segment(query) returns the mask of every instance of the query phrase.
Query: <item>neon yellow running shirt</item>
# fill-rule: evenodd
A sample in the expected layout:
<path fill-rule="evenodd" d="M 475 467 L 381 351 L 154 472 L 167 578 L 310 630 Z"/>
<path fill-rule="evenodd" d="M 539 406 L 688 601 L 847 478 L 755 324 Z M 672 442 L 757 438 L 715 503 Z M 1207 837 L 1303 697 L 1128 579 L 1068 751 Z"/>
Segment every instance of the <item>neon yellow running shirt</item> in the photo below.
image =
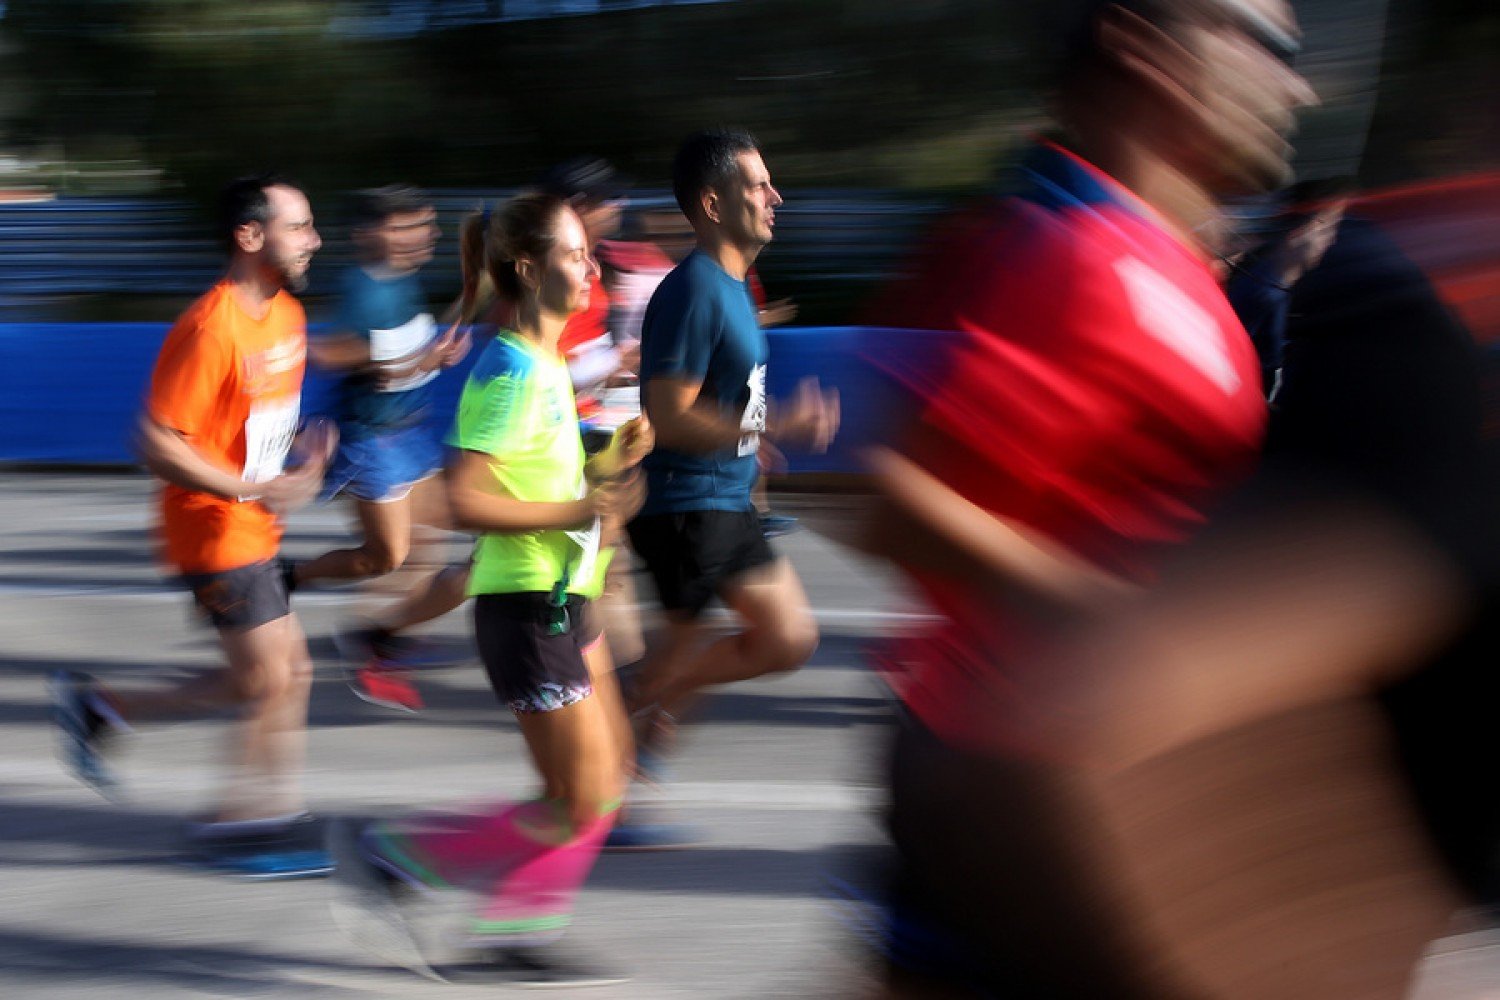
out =
<path fill-rule="evenodd" d="M 525 502 L 567 502 L 585 496 L 584 451 L 577 422 L 573 392 L 565 362 L 510 331 L 502 331 L 478 359 L 462 391 L 450 445 L 490 456 L 495 491 Z M 492 593 L 549 592 L 565 578 L 567 592 L 591 599 L 599 597 L 610 553 L 600 553 L 597 520 L 591 529 L 482 534 L 476 548 L 468 591 L 470 595 Z"/>

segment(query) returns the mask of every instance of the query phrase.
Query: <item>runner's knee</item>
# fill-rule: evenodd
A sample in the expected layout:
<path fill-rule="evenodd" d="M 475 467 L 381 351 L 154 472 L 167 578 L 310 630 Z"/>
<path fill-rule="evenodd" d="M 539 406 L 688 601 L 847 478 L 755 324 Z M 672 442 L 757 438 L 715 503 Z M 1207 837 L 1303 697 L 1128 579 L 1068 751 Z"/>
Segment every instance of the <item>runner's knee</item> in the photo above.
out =
<path fill-rule="evenodd" d="M 291 690 L 294 683 L 293 669 L 289 661 L 266 659 L 245 664 L 231 671 L 228 680 L 228 685 L 232 695 L 238 703 L 245 704 L 270 701 L 284 696 Z"/>
<path fill-rule="evenodd" d="M 760 656 L 768 672 L 788 672 L 798 669 L 812 656 L 819 642 L 819 631 L 813 617 L 805 611 L 799 614 L 787 615 L 765 624 L 756 638 Z"/>
<path fill-rule="evenodd" d="M 368 567 L 367 571 L 369 575 L 376 576 L 386 575 L 400 568 L 406 560 L 409 549 L 409 543 L 405 541 L 370 539 L 362 547 Z"/>
<path fill-rule="evenodd" d="M 291 660 L 289 681 L 290 686 L 303 689 L 310 689 L 314 675 L 314 665 L 304 645 L 295 652 Z"/>

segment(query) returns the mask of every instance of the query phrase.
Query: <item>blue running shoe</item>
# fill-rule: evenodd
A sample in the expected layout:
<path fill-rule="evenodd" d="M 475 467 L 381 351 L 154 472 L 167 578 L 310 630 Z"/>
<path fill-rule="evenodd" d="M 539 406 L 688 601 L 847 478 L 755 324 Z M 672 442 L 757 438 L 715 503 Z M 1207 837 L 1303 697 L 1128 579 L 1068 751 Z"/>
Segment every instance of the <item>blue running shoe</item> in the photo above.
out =
<path fill-rule="evenodd" d="M 192 865 L 212 872 L 253 881 L 269 881 L 322 878 L 332 875 L 335 870 L 334 860 L 327 851 L 315 848 L 282 849 L 269 847 L 256 850 L 240 848 L 224 848 L 214 851 L 206 851 L 190 856 L 189 861 Z"/>
<path fill-rule="evenodd" d="M 64 759 L 78 778 L 110 799 L 116 797 L 117 780 L 103 760 L 102 745 L 116 730 L 124 728 L 122 721 L 103 710 L 103 706 L 95 691 L 96 685 L 92 678 L 82 673 L 58 670 L 49 675 L 48 683 L 53 719 L 59 730 Z"/>
<path fill-rule="evenodd" d="M 767 512 L 760 515 L 760 526 L 763 536 L 767 538 L 774 538 L 786 535 L 798 529 L 799 523 L 798 518 L 791 516 Z"/>
<path fill-rule="evenodd" d="M 313 817 L 303 814 L 293 819 L 263 826 L 259 824 L 195 824 L 188 831 L 189 850 L 188 861 L 194 867 L 242 878 L 263 881 L 326 877 L 333 873 L 335 863 L 324 844 L 322 829 Z M 250 832 L 240 832 L 248 826 Z"/>

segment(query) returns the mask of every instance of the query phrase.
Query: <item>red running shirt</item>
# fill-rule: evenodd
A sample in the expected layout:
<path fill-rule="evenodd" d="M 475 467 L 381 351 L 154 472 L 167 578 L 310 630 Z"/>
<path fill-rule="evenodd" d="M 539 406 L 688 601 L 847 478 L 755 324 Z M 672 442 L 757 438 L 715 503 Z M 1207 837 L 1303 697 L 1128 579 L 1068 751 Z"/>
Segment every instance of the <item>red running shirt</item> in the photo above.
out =
<path fill-rule="evenodd" d="M 1255 351 L 1200 253 L 1184 243 L 1150 208 L 1096 168 L 1056 146 L 1041 145 L 1020 166 L 1020 191 L 966 215 L 919 265 L 880 319 L 890 325 L 952 332 L 940 378 L 910 385 L 918 397 L 917 452 L 908 456 L 977 506 L 1053 540 L 1104 569 L 1137 580 L 1148 579 L 1160 550 L 1183 542 L 1204 519 L 1210 505 L 1248 473 L 1258 452 L 1266 423 Z M 1019 709 L 1011 685 L 1025 664 L 1028 624 L 1024 616 L 971 596 L 962 582 L 915 573 L 914 578 L 943 623 L 893 649 L 901 696 L 924 724 L 953 740 L 982 747 L 1020 749 L 998 720 Z"/>

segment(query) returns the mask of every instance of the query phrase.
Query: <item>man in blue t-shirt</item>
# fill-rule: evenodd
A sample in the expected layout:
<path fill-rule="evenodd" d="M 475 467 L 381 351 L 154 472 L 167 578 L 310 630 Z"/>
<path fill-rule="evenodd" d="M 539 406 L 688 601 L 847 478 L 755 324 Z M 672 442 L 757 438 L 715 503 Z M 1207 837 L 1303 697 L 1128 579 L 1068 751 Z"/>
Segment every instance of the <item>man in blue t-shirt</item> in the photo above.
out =
<path fill-rule="evenodd" d="M 458 363 L 468 350 L 469 340 L 454 329 L 440 334 L 416 272 L 431 259 L 437 234 L 435 209 L 426 193 L 403 184 L 362 191 L 356 196 L 352 235 L 360 259 L 343 274 L 336 331 L 309 342 L 309 355 L 316 364 L 342 374 L 336 403 L 341 445 L 325 479 L 324 498 L 345 495 L 353 501 L 364 535 L 358 547 L 334 550 L 286 569 L 292 587 L 320 579 L 365 579 L 393 572 L 405 563 L 412 544 L 414 522 L 444 526 L 446 503 L 437 474 L 443 466 L 443 450 L 430 412 L 433 381 L 441 369 Z M 387 664 L 403 659 L 398 638 L 383 629 L 360 626 L 340 634 L 340 646 L 361 666 Z M 392 685 L 356 682 L 355 690 L 368 700 L 389 700 L 372 693 Z"/>
<path fill-rule="evenodd" d="M 691 136 L 678 151 L 673 168 L 674 196 L 695 231 L 696 247 L 660 284 L 647 307 L 642 326 L 641 361 L 642 406 L 657 431 L 657 448 L 644 462 L 649 493 L 642 512 L 629 526 L 630 539 L 653 577 L 669 621 L 667 640 L 644 665 L 631 700 L 641 722 L 640 764 L 646 770 L 680 714 L 701 688 L 797 668 L 811 655 L 819 637 L 802 588 L 790 563 L 772 553 L 751 500 L 761 435 L 816 450 L 826 449 L 838 427 L 838 395 L 819 391 L 815 381 L 804 382 L 791 402 L 778 408 L 765 396 L 767 345 L 745 276 L 772 235 L 776 207 L 781 204 L 755 140 L 742 132 L 716 131 Z M 710 642 L 700 620 L 703 609 L 716 596 L 743 619 L 745 631 Z"/>

